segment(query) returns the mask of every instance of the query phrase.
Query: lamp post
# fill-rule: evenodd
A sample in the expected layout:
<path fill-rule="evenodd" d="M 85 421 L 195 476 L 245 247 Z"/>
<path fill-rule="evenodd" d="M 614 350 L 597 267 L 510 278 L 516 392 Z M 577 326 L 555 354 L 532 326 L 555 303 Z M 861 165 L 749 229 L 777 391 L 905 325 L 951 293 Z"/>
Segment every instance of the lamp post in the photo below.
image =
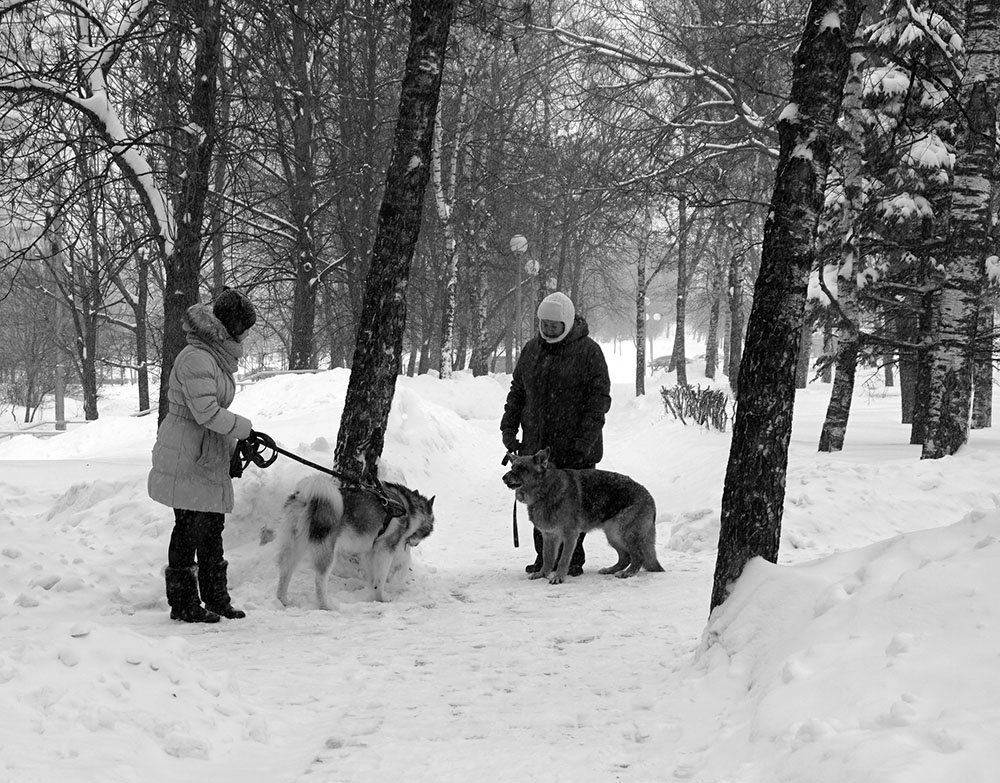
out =
<path fill-rule="evenodd" d="M 521 259 L 527 251 L 528 245 L 527 239 L 523 235 L 517 234 L 510 238 L 509 247 L 515 258 L 516 277 L 515 288 L 515 314 L 514 319 L 513 350 L 515 355 L 519 352 L 521 343 L 522 303 L 522 266 Z"/>

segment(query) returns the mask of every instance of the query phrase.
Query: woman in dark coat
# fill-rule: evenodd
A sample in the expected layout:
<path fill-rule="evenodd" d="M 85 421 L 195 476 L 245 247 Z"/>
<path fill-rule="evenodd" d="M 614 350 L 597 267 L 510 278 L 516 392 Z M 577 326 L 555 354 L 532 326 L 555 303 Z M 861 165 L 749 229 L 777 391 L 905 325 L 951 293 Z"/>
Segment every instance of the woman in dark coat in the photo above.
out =
<path fill-rule="evenodd" d="M 525 345 L 515 367 L 500 426 L 505 449 L 516 454 L 532 454 L 546 447 L 550 448 L 550 459 L 557 467 L 565 469 L 593 469 L 603 456 L 602 431 L 611 402 L 609 373 L 601 348 L 590 336 L 586 319 L 576 315 L 573 303 L 564 293 L 556 292 L 545 298 L 538 307 L 539 334 Z M 580 575 L 585 558 L 581 534 L 570 563 L 570 575 Z M 542 538 L 536 528 L 533 538 L 537 557 L 525 570 L 531 574 L 541 567 Z"/>
<path fill-rule="evenodd" d="M 158 430 L 148 482 L 149 497 L 174 509 L 175 523 L 168 550 L 168 565 L 165 571 L 166 592 L 172 619 L 188 622 L 218 622 L 220 617 L 245 618 L 245 613 L 233 607 L 227 585 L 227 562 L 224 558 L 222 536 L 226 512 L 231 513 L 234 503 L 232 482 L 229 473 L 230 459 L 238 440 L 250 436 L 251 421 L 228 410 L 235 396 L 235 373 L 243 351 L 242 342 L 257 316 L 251 302 L 236 290 L 226 289 L 211 306 L 197 303 L 187 310 L 183 324 L 188 344 L 176 357 L 168 384 L 168 410 Z"/>

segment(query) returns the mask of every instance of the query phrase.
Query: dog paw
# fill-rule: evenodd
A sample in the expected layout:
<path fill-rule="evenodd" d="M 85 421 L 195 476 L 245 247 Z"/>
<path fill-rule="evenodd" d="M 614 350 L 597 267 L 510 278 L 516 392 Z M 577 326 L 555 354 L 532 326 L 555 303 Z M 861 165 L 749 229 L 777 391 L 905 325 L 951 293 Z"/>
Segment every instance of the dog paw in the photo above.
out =
<path fill-rule="evenodd" d="M 553 585 L 560 584 L 564 583 L 564 578 L 558 574 L 552 574 L 549 579 L 549 583 Z"/>
<path fill-rule="evenodd" d="M 529 579 L 533 580 L 541 578 L 545 576 L 540 570 L 530 573 L 528 576 Z"/>

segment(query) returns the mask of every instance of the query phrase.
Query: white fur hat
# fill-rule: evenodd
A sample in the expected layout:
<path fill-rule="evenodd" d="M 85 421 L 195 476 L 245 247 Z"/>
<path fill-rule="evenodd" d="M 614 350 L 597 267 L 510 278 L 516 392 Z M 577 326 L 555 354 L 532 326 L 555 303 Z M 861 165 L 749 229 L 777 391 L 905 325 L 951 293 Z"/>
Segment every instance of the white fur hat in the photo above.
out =
<path fill-rule="evenodd" d="M 539 320 L 561 321 L 565 327 L 563 333 L 556 338 L 549 338 L 542 335 L 543 339 L 553 343 L 562 340 L 569 332 L 573 325 L 575 317 L 575 306 L 568 296 L 561 292 L 554 292 L 541 301 L 537 310 L 537 316 Z"/>

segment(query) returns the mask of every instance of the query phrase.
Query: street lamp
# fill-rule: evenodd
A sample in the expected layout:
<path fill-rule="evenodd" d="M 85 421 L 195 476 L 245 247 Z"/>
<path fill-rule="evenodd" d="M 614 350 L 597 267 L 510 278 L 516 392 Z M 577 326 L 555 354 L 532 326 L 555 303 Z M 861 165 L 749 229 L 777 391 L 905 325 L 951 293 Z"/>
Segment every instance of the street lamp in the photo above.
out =
<path fill-rule="evenodd" d="M 522 282 L 522 266 L 521 259 L 527 253 L 528 243 L 525 236 L 517 234 L 510 238 L 509 247 L 515 258 L 516 277 L 515 290 L 514 344 L 513 348 L 515 355 L 520 349 L 521 340 L 522 308 L 521 290 Z"/>

